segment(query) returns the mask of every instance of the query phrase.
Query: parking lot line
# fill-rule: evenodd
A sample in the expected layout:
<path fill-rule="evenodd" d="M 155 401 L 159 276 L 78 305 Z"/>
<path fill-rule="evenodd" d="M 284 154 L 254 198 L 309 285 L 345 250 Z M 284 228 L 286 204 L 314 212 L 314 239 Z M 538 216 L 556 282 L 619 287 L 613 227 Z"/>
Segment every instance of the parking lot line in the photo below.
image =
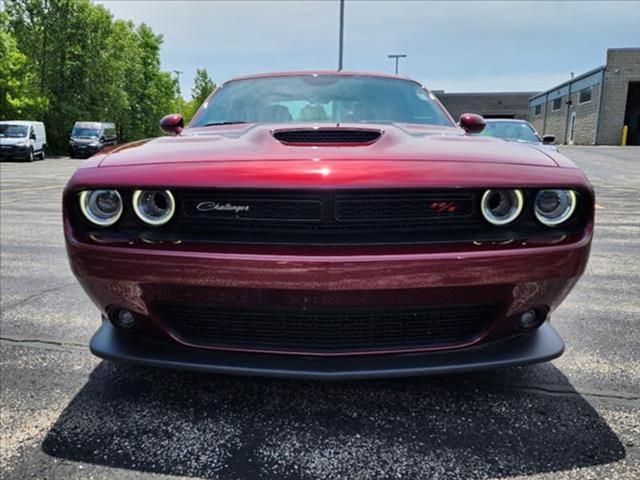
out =
<path fill-rule="evenodd" d="M 53 186 L 37 187 L 28 187 L 9 189 L 2 189 L 2 193 L 26 192 L 45 190 L 57 189 L 64 188 L 64 186 L 60 185 L 51 185 Z"/>

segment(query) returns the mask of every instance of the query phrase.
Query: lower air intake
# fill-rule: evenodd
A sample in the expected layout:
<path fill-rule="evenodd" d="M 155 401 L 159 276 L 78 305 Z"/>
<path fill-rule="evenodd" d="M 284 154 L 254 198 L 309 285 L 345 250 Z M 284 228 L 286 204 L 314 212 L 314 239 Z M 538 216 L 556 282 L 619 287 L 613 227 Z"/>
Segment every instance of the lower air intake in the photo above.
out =
<path fill-rule="evenodd" d="M 175 334 L 187 343 L 200 346 L 259 350 L 286 353 L 354 353 L 425 348 L 458 344 L 470 341 L 479 336 L 495 318 L 497 310 L 494 306 L 444 306 L 380 311 L 347 310 L 312 312 L 298 311 L 232 309 L 208 304 L 161 304 L 158 309 L 164 321 Z"/>

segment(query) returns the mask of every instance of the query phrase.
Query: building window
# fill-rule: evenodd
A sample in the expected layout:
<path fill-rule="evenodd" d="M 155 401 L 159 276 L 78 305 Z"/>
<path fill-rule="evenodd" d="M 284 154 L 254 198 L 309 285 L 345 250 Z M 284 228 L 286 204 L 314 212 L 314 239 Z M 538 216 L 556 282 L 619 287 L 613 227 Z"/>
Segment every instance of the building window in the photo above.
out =
<path fill-rule="evenodd" d="M 533 107 L 533 114 L 536 115 L 540 115 L 540 113 L 542 110 L 542 105 L 535 105 L 537 106 Z"/>
<path fill-rule="evenodd" d="M 578 104 L 586 103 L 590 101 L 591 101 L 592 95 L 592 91 L 591 87 L 589 87 L 584 89 L 579 92 L 579 99 Z"/>
<path fill-rule="evenodd" d="M 562 97 L 560 97 L 553 100 L 552 109 L 552 111 L 555 111 L 561 109 L 562 103 Z"/>

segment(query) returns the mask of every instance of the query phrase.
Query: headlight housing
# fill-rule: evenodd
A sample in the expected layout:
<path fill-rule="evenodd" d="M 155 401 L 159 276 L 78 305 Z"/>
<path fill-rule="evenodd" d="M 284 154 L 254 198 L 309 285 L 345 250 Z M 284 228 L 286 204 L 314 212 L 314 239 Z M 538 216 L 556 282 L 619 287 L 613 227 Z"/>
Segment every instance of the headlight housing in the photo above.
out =
<path fill-rule="evenodd" d="M 82 191 L 79 196 L 80 209 L 87 220 L 96 225 L 106 227 L 115 224 L 123 213 L 123 204 L 121 196 L 117 190 L 111 190 L 104 189 L 100 190 L 92 190 Z"/>
<path fill-rule="evenodd" d="M 135 190 L 132 198 L 133 208 L 138 218 L 148 225 L 155 226 L 165 225 L 173 216 L 175 212 L 175 199 L 169 190 Z"/>
<path fill-rule="evenodd" d="M 573 190 L 553 189 L 541 190 L 537 193 L 534 204 L 534 213 L 538 221 L 546 226 L 553 227 L 562 224 L 570 218 L 576 209 L 577 198 L 576 194 Z"/>
<path fill-rule="evenodd" d="M 499 226 L 508 224 L 516 220 L 522 211 L 524 206 L 524 197 L 522 192 L 517 189 L 493 189 L 485 191 L 481 200 L 481 210 L 484 217 L 489 223 Z"/>

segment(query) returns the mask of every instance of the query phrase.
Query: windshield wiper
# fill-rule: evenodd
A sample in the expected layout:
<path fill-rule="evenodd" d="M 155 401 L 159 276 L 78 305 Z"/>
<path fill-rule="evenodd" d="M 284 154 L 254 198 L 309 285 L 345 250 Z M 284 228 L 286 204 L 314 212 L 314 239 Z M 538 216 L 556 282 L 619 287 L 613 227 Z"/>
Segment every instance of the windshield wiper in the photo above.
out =
<path fill-rule="evenodd" d="M 226 125 L 241 124 L 245 124 L 250 122 L 242 121 L 222 121 L 220 122 L 212 122 L 204 124 L 203 126 L 213 126 Z"/>

